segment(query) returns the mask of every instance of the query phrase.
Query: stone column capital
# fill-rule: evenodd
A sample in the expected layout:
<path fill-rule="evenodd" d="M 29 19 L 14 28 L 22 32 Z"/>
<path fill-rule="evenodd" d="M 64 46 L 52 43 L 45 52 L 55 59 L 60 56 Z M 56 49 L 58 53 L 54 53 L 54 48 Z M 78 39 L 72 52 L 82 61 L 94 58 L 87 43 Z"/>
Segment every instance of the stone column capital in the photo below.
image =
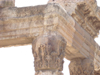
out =
<path fill-rule="evenodd" d="M 39 74 L 44 71 L 46 71 L 43 73 L 48 73 L 49 70 L 49 73 L 50 73 L 54 72 L 54 74 L 50 74 L 49 75 L 55 75 L 55 74 L 56 73 L 58 73 L 63 70 L 63 63 L 64 53 L 66 46 L 66 42 L 62 36 L 55 32 L 50 32 L 45 35 L 43 35 L 39 37 L 35 40 L 33 41 L 32 48 L 33 53 L 35 60 L 34 62 L 36 73 L 38 73 L 38 75 L 45 75 L 43 74 Z M 56 75 L 57 75 L 59 74 L 57 74 Z"/>
<path fill-rule="evenodd" d="M 94 64 L 93 60 L 89 59 L 86 59 L 79 58 L 71 60 L 71 62 L 69 66 L 70 71 L 70 75 L 94 75 Z"/>

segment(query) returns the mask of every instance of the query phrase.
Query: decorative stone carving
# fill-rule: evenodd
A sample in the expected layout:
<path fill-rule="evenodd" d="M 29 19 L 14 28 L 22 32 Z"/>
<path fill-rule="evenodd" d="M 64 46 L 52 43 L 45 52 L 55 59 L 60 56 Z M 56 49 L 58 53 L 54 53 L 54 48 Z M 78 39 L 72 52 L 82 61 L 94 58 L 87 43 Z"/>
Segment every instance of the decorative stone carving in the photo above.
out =
<path fill-rule="evenodd" d="M 97 4 L 96 0 L 49 0 L 48 4 L 49 3 L 56 3 L 62 6 L 75 20 L 83 29 L 89 33 L 89 35 L 93 37 L 94 38 L 98 36 L 100 28 L 100 18 L 99 20 L 100 16 L 99 18 L 100 14 L 99 16 L 100 12 L 100 9 L 97 5 Z"/>
<path fill-rule="evenodd" d="M 73 59 L 70 64 L 69 67 L 70 71 L 70 75 L 94 75 L 94 64 L 92 60 L 88 59 Z"/>
<path fill-rule="evenodd" d="M 51 33 L 47 33 L 46 35 L 41 36 L 35 40 L 33 42 L 32 47 L 33 53 L 35 60 L 34 62 L 36 73 L 37 71 L 36 75 L 43 75 L 45 74 L 39 74 L 43 71 L 46 70 L 50 70 L 50 71 L 46 71 L 47 74 L 45 75 L 54 75 L 55 75 L 55 73 L 58 71 L 58 73 L 63 70 L 63 64 L 64 60 L 63 62 L 65 47 L 66 49 L 66 42 L 63 37 L 62 37 L 55 32 L 49 32 Z M 52 71 L 57 71 L 55 72 L 54 73 L 54 74 L 53 73 L 51 74 L 51 72 L 54 72 Z M 62 75 L 60 73 L 59 75 Z M 56 75 L 57 75 L 58 75 L 57 73 Z"/>

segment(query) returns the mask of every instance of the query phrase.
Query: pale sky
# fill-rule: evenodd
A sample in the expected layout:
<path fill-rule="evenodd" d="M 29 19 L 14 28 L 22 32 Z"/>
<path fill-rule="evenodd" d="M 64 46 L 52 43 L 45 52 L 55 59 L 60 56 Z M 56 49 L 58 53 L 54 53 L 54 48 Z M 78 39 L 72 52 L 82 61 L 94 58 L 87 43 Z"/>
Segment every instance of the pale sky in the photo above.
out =
<path fill-rule="evenodd" d="M 34 63 L 34 59 L 32 53 L 32 49 L 31 45 L 26 45 L 28 46 L 20 46 L 14 47 L 0 48 L 0 75 L 35 75 L 34 65 L 33 61 Z M 32 6 L 36 5 L 45 4 L 49 1 L 47 0 L 16 0 L 15 6 L 16 5 L 18 7 L 28 6 Z M 68 60 L 64 59 L 65 63 L 64 64 L 64 69 L 63 71 L 64 75 L 69 75 L 69 71 L 68 66 L 70 62 Z M 100 35 L 99 37 L 95 39 L 100 46 Z M 100 0 L 96 0 L 99 2 L 96 4 L 100 5 Z"/>

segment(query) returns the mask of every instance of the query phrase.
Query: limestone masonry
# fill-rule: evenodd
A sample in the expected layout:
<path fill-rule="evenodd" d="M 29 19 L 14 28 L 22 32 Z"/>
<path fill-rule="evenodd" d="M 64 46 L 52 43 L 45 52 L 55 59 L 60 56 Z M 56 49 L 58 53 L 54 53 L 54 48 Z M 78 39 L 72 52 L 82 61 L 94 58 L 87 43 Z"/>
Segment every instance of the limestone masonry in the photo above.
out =
<path fill-rule="evenodd" d="M 70 65 L 69 66 L 70 71 L 70 75 L 99 75 L 100 73 L 100 47 L 94 40 L 94 38 L 98 36 L 100 28 L 100 7 L 97 6 L 97 4 L 96 0 L 49 0 L 48 4 L 44 5 L 25 7 L 19 8 L 15 7 L 15 0 L 0 0 L 0 47 L 16 46 L 23 45 L 32 44 L 32 50 L 34 58 L 35 70 L 36 71 L 35 75 L 63 75 L 62 71 L 63 69 L 63 62 L 64 64 L 63 58 L 65 58 L 71 61 Z"/>

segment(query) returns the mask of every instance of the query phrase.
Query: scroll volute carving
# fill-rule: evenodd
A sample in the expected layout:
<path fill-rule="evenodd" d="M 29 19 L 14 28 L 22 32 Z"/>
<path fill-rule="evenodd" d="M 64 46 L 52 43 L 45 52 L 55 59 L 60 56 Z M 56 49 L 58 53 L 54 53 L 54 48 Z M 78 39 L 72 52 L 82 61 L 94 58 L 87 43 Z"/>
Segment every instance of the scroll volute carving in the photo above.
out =
<path fill-rule="evenodd" d="M 35 60 L 34 62 L 35 68 L 36 71 L 41 70 L 55 70 L 62 71 L 63 67 L 63 61 L 64 55 L 64 51 L 66 47 L 66 43 L 64 39 L 64 38 L 59 35 L 55 33 L 49 33 L 49 34 L 41 36 L 35 40 L 33 41 L 32 48 L 33 53 Z"/>

